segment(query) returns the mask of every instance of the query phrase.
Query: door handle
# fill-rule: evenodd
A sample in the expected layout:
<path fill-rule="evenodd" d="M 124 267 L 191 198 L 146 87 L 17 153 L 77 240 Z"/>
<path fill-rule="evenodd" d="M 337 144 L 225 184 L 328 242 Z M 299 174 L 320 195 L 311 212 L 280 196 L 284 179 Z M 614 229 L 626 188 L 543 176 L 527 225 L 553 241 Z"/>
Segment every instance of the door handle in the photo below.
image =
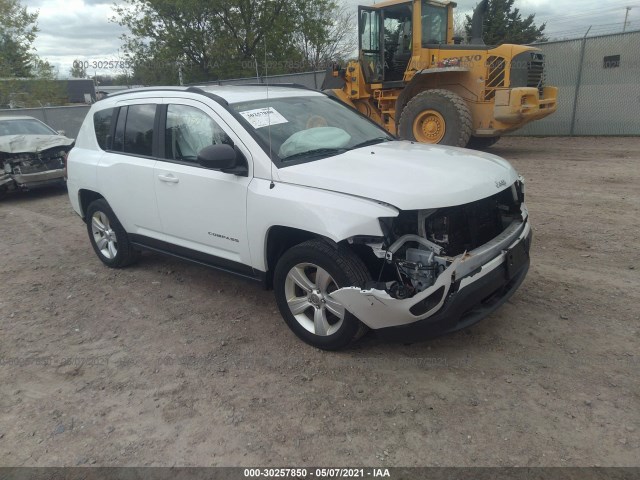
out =
<path fill-rule="evenodd" d="M 168 175 L 158 175 L 159 180 L 166 183 L 179 183 L 179 179 L 176 177 L 170 174 Z"/>

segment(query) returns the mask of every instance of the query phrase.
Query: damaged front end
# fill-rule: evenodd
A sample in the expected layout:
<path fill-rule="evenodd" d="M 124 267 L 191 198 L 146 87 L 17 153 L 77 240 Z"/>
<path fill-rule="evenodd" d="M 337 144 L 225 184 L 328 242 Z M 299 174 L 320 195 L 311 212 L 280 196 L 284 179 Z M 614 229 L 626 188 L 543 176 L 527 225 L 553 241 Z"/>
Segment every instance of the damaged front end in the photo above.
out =
<path fill-rule="evenodd" d="M 28 190 L 54 184 L 63 184 L 65 180 L 65 166 L 66 156 L 74 144 L 74 140 L 63 136 L 18 135 L 0 137 L 0 190 L 5 191 L 15 189 Z"/>
<path fill-rule="evenodd" d="M 425 325 L 433 333 L 443 333 L 461 328 L 477 321 L 496 309 L 514 293 L 528 271 L 531 234 L 524 198 L 524 184 L 521 179 L 510 187 L 491 197 L 461 206 L 399 213 L 398 217 L 381 219 L 381 224 L 385 237 L 381 239 L 351 239 L 351 243 L 362 249 L 366 245 L 371 251 L 367 262 L 370 269 L 379 268 L 379 280 L 363 289 L 354 287 L 342 288 L 331 295 L 370 328 L 377 329 L 401 327 L 418 323 Z"/>

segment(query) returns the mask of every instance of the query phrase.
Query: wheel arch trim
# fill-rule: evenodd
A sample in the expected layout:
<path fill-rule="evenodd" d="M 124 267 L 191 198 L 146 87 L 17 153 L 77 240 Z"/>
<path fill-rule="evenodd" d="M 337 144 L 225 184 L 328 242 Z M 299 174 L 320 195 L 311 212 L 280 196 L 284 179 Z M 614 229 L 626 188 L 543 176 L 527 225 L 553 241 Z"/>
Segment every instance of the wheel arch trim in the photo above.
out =
<path fill-rule="evenodd" d="M 398 216 L 399 211 L 392 207 L 373 201 L 313 188 L 281 183 L 270 189 L 268 181 L 257 181 L 250 184 L 247 202 L 247 218 L 254 219 L 247 224 L 248 235 L 253 268 L 266 272 L 274 265 L 269 265 L 268 241 L 275 228 L 290 232 L 299 232 L 300 237 L 322 238 L 334 246 L 354 236 L 368 236 L 379 237 L 384 236 L 378 218 Z M 290 207 L 294 201 L 297 206 L 293 211 Z"/>
<path fill-rule="evenodd" d="M 77 193 L 78 197 L 78 203 L 80 210 L 80 215 L 82 219 L 86 221 L 86 216 L 87 210 L 90 204 L 94 201 L 100 199 L 104 199 L 106 200 L 104 196 L 98 192 L 88 189 L 79 189 Z"/>

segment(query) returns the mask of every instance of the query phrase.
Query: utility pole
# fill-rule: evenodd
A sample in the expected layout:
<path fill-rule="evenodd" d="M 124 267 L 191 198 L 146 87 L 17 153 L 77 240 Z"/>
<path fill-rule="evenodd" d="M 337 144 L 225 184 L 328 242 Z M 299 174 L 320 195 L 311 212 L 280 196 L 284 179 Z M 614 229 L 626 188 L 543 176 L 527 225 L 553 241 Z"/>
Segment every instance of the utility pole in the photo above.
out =
<path fill-rule="evenodd" d="M 626 30 L 628 17 L 629 15 L 629 11 L 633 8 L 629 6 L 626 7 L 626 11 L 625 18 L 623 29 L 623 32 L 627 31 Z"/>

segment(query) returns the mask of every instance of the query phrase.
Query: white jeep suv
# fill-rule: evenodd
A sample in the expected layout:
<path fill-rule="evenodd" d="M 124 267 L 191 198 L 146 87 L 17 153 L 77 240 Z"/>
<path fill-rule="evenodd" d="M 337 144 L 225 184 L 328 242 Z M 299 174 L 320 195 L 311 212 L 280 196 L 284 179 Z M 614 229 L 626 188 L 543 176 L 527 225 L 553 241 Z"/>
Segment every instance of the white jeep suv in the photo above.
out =
<path fill-rule="evenodd" d="M 528 272 L 531 236 L 522 180 L 506 160 L 476 151 L 398 141 L 359 113 L 321 93 L 292 86 L 151 87 L 113 95 L 92 105 L 68 159 L 68 188 L 71 205 L 86 223 L 89 239 L 99 259 L 109 267 L 123 267 L 133 262 L 141 250 L 159 251 L 261 281 L 266 288 L 273 287 L 279 309 L 288 326 L 305 342 L 323 349 L 341 349 L 362 336 L 369 328 L 402 340 L 433 336 L 470 326 L 496 309 L 515 292 Z"/>

